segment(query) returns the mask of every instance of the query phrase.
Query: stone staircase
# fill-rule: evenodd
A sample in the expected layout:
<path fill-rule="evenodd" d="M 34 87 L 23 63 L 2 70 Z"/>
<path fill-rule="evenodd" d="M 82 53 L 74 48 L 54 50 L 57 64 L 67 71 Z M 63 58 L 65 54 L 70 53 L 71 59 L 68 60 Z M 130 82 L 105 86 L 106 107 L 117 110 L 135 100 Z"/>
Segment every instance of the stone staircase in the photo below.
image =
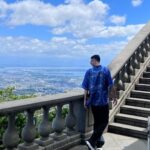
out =
<path fill-rule="evenodd" d="M 150 64 L 143 73 L 141 77 L 139 79 L 138 83 L 136 83 L 133 90 L 131 90 L 129 96 L 125 99 L 125 103 L 120 107 L 120 111 L 115 115 L 114 120 L 113 122 L 109 124 L 108 131 L 109 132 L 125 135 L 139 138 L 146 139 L 147 139 L 147 132 L 148 116 L 150 116 Z"/>
<path fill-rule="evenodd" d="M 133 149 L 132 145 L 134 142 L 135 146 L 135 140 L 148 141 L 150 146 L 150 21 L 127 45 L 112 61 L 107 67 L 111 70 L 111 75 L 114 81 L 114 85 L 116 89 L 117 96 L 118 102 L 116 106 L 111 102 L 109 103 L 110 108 L 108 129 L 108 133 L 103 135 L 109 134 L 109 139 L 106 138 L 107 145 L 111 146 L 112 150 L 115 142 L 111 137 L 112 134 L 119 138 L 117 139 L 118 145 L 128 143 L 125 138 L 130 141 L 133 137 L 134 141 L 131 145 L 131 148 L 122 146 L 122 149 Z M 90 137 L 93 131 L 93 120 L 91 111 L 87 109 L 87 116 L 86 121 L 87 125 L 84 132 L 81 135 L 82 139 L 81 142 L 86 139 Z M 81 145 L 79 145 L 70 150 L 78 150 L 80 149 L 85 150 L 88 148 Z M 142 149 L 137 146 L 136 149 Z M 123 137 L 121 142 L 121 136 Z M 105 145 L 104 148 L 105 150 Z"/>

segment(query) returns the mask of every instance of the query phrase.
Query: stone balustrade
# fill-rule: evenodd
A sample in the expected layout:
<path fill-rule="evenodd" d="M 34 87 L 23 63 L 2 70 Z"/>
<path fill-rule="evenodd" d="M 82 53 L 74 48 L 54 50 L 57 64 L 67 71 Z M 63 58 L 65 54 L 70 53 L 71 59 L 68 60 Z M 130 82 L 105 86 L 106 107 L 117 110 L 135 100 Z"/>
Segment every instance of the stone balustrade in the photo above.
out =
<path fill-rule="evenodd" d="M 34 98 L 30 98 L 26 100 L 20 100 L 14 101 L 4 102 L 0 104 L 0 112 L 1 116 L 8 116 L 8 125 L 6 130 L 3 136 L 3 145 L 8 149 L 13 149 L 17 148 L 21 150 L 28 149 L 32 150 L 43 149 L 51 149 L 64 148 L 65 149 L 70 146 L 75 144 L 80 143 L 81 138 L 81 134 L 85 129 L 85 125 L 83 124 L 84 120 L 85 111 L 83 107 L 83 93 L 79 94 L 79 92 L 68 92 L 70 93 L 65 93 L 47 96 L 43 96 Z M 15 125 L 15 118 L 17 114 L 23 112 L 26 117 L 26 122 L 24 127 L 22 131 L 21 137 L 20 138 Z M 35 111 L 42 109 L 42 120 L 37 126 L 34 121 Z M 49 121 L 49 115 L 50 109 L 56 107 L 56 115 L 52 122 Z M 65 119 L 62 116 L 62 107 L 68 104 L 68 113 Z M 36 138 L 37 133 L 39 134 L 39 138 Z M 20 139 L 21 138 L 22 143 L 19 143 Z"/>

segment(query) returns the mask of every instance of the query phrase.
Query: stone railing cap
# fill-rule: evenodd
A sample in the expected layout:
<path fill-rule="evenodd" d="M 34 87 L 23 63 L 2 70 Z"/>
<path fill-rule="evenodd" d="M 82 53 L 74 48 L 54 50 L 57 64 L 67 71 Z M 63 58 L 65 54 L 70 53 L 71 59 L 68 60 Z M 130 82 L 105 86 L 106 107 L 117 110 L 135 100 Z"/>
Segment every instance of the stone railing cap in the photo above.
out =
<path fill-rule="evenodd" d="M 12 112 L 18 112 L 23 111 L 29 109 L 37 109 L 42 107 L 43 106 L 56 106 L 57 104 L 66 103 L 71 101 L 75 101 L 81 98 L 83 98 L 83 91 L 82 88 L 79 92 L 79 90 L 72 90 L 65 93 L 60 93 L 52 95 L 40 96 L 32 98 L 18 100 L 3 102 L 0 103 L 0 114 L 4 114 Z"/>

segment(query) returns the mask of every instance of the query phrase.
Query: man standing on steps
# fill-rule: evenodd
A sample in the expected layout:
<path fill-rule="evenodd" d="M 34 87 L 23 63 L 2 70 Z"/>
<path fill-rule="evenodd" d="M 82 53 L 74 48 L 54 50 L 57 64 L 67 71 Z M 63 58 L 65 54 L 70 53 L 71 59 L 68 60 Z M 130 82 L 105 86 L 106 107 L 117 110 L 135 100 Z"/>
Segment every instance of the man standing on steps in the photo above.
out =
<path fill-rule="evenodd" d="M 95 150 L 96 147 L 98 149 L 96 150 L 101 150 L 103 144 L 102 143 L 101 139 L 103 138 L 102 136 L 103 132 L 107 126 L 108 125 L 109 117 L 109 100 L 112 100 L 115 106 L 117 103 L 115 89 L 113 85 L 113 81 L 111 75 L 111 74 L 108 68 L 104 66 L 100 65 L 100 56 L 98 55 L 93 55 L 92 57 L 91 55 L 91 60 L 90 62 L 92 66 L 92 68 L 88 69 L 85 74 L 82 84 L 82 88 L 84 89 L 84 106 L 87 110 L 90 106 L 92 111 L 94 120 L 94 130 L 92 135 L 89 139 L 85 141 L 86 144 L 90 150 Z"/>

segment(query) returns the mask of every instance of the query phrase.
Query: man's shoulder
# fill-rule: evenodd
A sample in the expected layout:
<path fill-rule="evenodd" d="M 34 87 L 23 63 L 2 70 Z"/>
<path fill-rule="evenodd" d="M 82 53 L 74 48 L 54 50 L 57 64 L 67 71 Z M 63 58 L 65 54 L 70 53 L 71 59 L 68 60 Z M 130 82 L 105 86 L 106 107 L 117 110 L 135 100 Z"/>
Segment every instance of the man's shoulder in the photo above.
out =
<path fill-rule="evenodd" d="M 89 76 L 91 71 L 91 68 L 87 69 L 85 72 L 86 76 Z"/>
<path fill-rule="evenodd" d="M 88 73 L 90 73 L 92 70 L 92 68 L 89 68 L 85 71 Z"/>
<path fill-rule="evenodd" d="M 102 66 L 103 71 L 108 72 L 109 70 L 110 69 L 106 66 Z"/>
<path fill-rule="evenodd" d="M 101 70 L 105 71 L 103 72 L 108 72 L 109 70 L 110 69 L 106 66 L 101 65 L 100 71 Z M 93 67 L 89 68 L 85 71 L 88 73 L 92 72 L 93 68 Z"/>

